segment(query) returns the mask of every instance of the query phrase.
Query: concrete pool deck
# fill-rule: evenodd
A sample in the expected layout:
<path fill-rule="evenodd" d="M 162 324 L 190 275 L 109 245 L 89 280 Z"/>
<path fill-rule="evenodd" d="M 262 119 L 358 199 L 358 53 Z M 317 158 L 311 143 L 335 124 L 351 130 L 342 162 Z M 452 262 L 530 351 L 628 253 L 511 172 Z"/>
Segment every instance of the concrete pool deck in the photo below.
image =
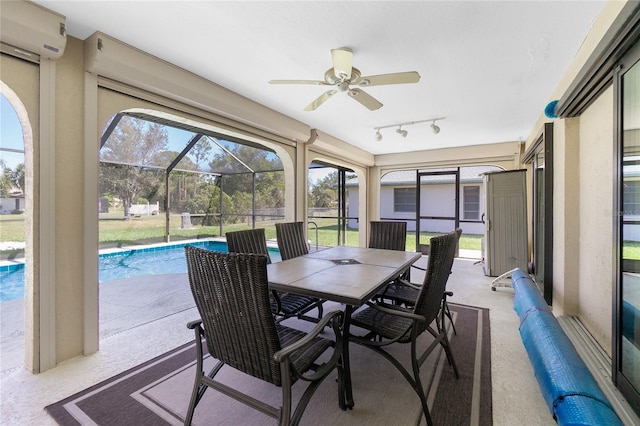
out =
<path fill-rule="evenodd" d="M 197 316 L 195 305 L 189 287 L 187 274 L 166 274 L 141 276 L 100 283 L 99 317 L 100 329 L 99 336 L 101 340 L 142 325 L 192 309 L 194 310 L 194 320 Z M 0 343 L 0 372 L 2 376 L 22 367 L 24 359 L 24 298 L 0 303 L 0 322 L 1 326 Z"/>

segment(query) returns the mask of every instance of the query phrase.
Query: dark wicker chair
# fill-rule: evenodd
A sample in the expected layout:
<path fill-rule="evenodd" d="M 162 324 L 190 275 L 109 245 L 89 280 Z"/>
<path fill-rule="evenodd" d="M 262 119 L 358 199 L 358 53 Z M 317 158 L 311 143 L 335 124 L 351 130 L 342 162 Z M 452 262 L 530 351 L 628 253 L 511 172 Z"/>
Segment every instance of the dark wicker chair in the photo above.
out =
<path fill-rule="evenodd" d="M 393 250 L 404 251 L 406 250 L 406 232 L 407 226 L 406 222 L 386 221 L 370 221 L 370 229 L 369 248 L 373 248 Z"/>
<path fill-rule="evenodd" d="M 309 253 L 309 247 L 305 237 L 303 222 L 286 222 L 282 223 L 275 223 L 277 243 L 282 261 L 305 255 Z M 323 304 L 325 300 L 314 298 L 310 298 L 314 302 L 298 310 L 295 314 L 298 318 L 314 322 L 323 316 Z M 316 318 L 305 314 L 315 308 L 318 310 L 318 317 Z"/>
<path fill-rule="evenodd" d="M 290 293 L 278 292 L 272 289 L 272 294 L 271 305 L 273 314 L 276 316 L 277 321 L 281 321 L 285 319 L 303 314 L 315 308 L 319 308 L 319 314 L 318 318 L 322 318 L 322 306 L 317 298 Z M 266 243 L 265 230 L 261 228 L 256 229 L 228 232 L 226 234 L 227 245 L 229 253 L 248 253 L 261 254 L 267 256 L 267 263 L 271 263 L 271 261 Z M 317 322 L 315 318 L 312 319 Z"/>
<path fill-rule="evenodd" d="M 395 281 L 390 285 L 386 287 L 381 295 L 379 295 L 379 299 L 391 301 L 392 303 L 404 305 L 410 307 L 414 304 L 422 284 L 417 284 L 411 283 L 407 276 L 402 276 L 401 278 Z M 448 318 L 455 335 L 457 333 L 452 315 L 448 306 L 447 298 L 453 296 L 453 291 L 445 291 L 443 295 L 442 302 L 445 314 Z M 416 265 L 412 265 L 413 268 L 426 271 L 426 269 Z M 440 325 L 444 326 L 444 322 Z"/>
<path fill-rule="evenodd" d="M 282 260 L 286 260 L 305 255 L 309 253 L 309 247 L 305 237 L 303 222 L 284 222 L 284 223 L 275 223 L 277 243 Z"/>
<path fill-rule="evenodd" d="M 406 249 L 406 235 L 407 223 L 398 221 L 371 221 L 370 224 L 369 248 L 386 249 L 390 250 L 405 251 Z M 410 279 L 409 269 L 400 276 L 403 280 L 409 281 Z"/>
<path fill-rule="evenodd" d="M 349 335 L 352 341 L 370 348 L 384 356 L 400 371 L 419 396 L 427 424 L 432 424 L 423 387 L 420 378 L 420 367 L 432 351 L 439 345 L 443 346 L 449 363 L 452 367 L 457 379 L 459 375 L 450 347 L 446 331 L 440 324 L 444 321 L 442 298 L 452 266 L 460 233 L 460 229 L 430 239 L 431 250 L 424 282 L 411 309 L 397 305 L 369 302 L 366 308 L 356 313 L 352 318 L 352 326 L 361 328 L 367 331 L 366 335 Z M 404 366 L 383 348 L 394 343 L 410 343 L 413 376 Z M 421 355 L 417 350 L 417 339 L 425 330 L 436 338 Z M 435 320 L 436 328 L 431 327 Z"/>
<path fill-rule="evenodd" d="M 309 334 L 276 323 L 271 312 L 267 276 L 267 257 L 262 255 L 221 253 L 187 245 L 185 249 L 190 286 L 201 318 L 186 325 L 195 331 L 196 342 L 202 342 L 203 337 L 208 353 L 219 361 L 208 374 L 203 368 L 203 344 L 197 344 L 197 369 L 193 391 L 185 421 L 186 426 L 191 424 L 195 408 L 207 389 L 211 387 L 278 420 L 280 425 L 297 424 L 316 389 L 325 378 L 337 367 L 339 381 L 343 373 L 340 361 L 342 350 L 342 338 L 339 328 L 343 318 L 343 312 L 334 311 L 326 315 Z M 233 368 L 282 388 L 282 407 L 276 408 L 214 380 L 215 376 L 225 364 Z M 291 387 L 299 379 L 309 382 L 292 414 L 292 400 Z M 332 325 L 335 341 L 317 337 L 327 325 Z M 329 361 L 319 364 L 317 359 L 327 351 L 333 352 L 325 357 Z"/>

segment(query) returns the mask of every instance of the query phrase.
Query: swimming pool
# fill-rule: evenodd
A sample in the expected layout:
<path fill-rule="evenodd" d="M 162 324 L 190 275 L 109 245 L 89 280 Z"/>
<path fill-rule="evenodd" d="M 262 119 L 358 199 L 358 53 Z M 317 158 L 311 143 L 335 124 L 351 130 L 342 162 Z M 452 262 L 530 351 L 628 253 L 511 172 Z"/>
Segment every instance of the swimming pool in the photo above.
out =
<path fill-rule="evenodd" d="M 99 282 L 102 283 L 136 276 L 166 274 L 187 273 L 184 245 L 193 245 L 216 251 L 227 252 L 226 241 L 208 241 L 201 241 L 157 246 L 126 250 L 120 250 L 99 254 Z M 0 302 L 24 298 L 24 264 L 13 264 L 0 267 Z M 280 259 L 279 250 L 270 247 L 269 251 L 272 262 Z"/>

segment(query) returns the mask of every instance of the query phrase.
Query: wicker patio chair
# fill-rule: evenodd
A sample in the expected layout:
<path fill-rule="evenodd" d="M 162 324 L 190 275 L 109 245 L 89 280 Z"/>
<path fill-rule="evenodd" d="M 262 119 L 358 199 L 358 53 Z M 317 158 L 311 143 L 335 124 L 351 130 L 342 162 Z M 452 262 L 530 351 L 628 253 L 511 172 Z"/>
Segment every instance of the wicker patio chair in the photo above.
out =
<path fill-rule="evenodd" d="M 284 222 L 275 224 L 277 242 L 282 260 L 286 260 L 305 255 L 309 253 L 309 248 L 304 231 L 304 222 Z"/>
<path fill-rule="evenodd" d="M 335 311 L 327 314 L 309 334 L 276 323 L 271 312 L 267 276 L 267 257 L 263 255 L 222 253 L 191 246 L 185 246 L 189 282 L 201 319 L 188 323 L 187 327 L 194 330 L 196 342 L 205 342 L 207 352 L 219 362 L 207 373 L 203 368 L 203 344 L 197 344 L 197 368 L 193 391 L 185 420 L 185 426 L 191 424 L 195 408 L 207 389 L 211 387 L 241 402 L 277 419 L 280 425 L 297 424 L 316 389 L 336 367 L 340 384 L 343 372 L 340 362 L 342 350 L 342 337 L 339 326 L 343 318 L 343 312 Z M 225 364 L 233 368 L 282 388 L 282 404 L 278 409 L 215 380 L 215 376 Z M 291 386 L 300 379 L 309 382 L 293 412 Z M 333 329 L 335 340 L 317 337 L 329 324 Z M 327 351 L 331 352 L 326 362 L 319 363 L 317 359 Z"/>
<path fill-rule="evenodd" d="M 275 223 L 277 243 L 282 261 L 305 255 L 309 253 L 309 247 L 304 232 L 304 222 L 284 222 L 282 223 Z M 313 303 L 297 310 L 295 314 L 299 319 L 304 319 L 309 321 L 316 322 L 323 316 L 323 306 L 324 300 L 312 297 Z M 318 317 L 315 318 L 305 314 L 315 308 L 318 310 Z"/>
<path fill-rule="evenodd" d="M 433 425 L 420 376 L 420 368 L 431 352 L 439 345 L 443 347 L 449 363 L 453 369 L 457 379 L 459 375 L 446 332 L 440 324 L 444 319 L 442 299 L 453 262 L 460 233 L 459 229 L 447 234 L 430 238 L 431 250 L 424 282 L 411 309 L 401 306 L 381 302 L 375 303 L 369 302 L 366 308 L 356 313 L 352 319 L 352 326 L 362 328 L 368 332 L 364 335 L 356 335 L 350 334 L 349 338 L 354 342 L 370 348 L 384 356 L 397 368 L 413 388 L 420 399 L 427 424 Z M 383 348 L 394 343 L 410 343 L 412 376 L 405 367 Z M 420 355 L 418 352 L 418 337 L 425 331 L 429 332 L 435 339 Z M 434 321 L 437 328 L 431 327 Z"/>
<path fill-rule="evenodd" d="M 319 299 L 308 296 L 298 295 L 292 293 L 278 292 L 272 289 L 271 308 L 278 321 L 303 314 L 315 308 L 319 309 L 319 318 L 322 317 L 322 304 L 318 304 Z M 267 256 L 267 263 L 271 263 L 271 261 L 266 243 L 265 230 L 262 228 L 229 232 L 225 233 L 229 253 L 248 253 L 261 254 Z"/>
<path fill-rule="evenodd" d="M 415 303 L 422 284 L 411 283 L 407 277 L 403 276 L 385 288 L 379 298 L 385 300 L 391 301 L 392 303 L 404 305 L 410 307 Z M 454 333 L 457 334 L 452 315 L 448 305 L 447 298 L 453 296 L 453 291 L 445 291 L 443 295 L 442 302 L 444 310 L 444 313 L 447 317 Z M 411 267 L 419 270 L 426 271 L 427 269 L 414 264 Z M 444 326 L 444 322 L 440 325 Z"/>
<path fill-rule="evenodd" d="M 404 251 L 406 250 L 406 235 L 407 223 L 400 221 L 370 221 L 370 229 L 369 248 L 373 248 L 393 250 Z"/>
<path fill-rule="evenodd" d="M 385 249 L 389 250 L 406 251 L 406 235 L 407 223 L 399 221 L 371 221 L 370 224 L 369 248 Z M 404 280 L 409 281 L 410 278 L 409 269 L 400 276 Z"/>

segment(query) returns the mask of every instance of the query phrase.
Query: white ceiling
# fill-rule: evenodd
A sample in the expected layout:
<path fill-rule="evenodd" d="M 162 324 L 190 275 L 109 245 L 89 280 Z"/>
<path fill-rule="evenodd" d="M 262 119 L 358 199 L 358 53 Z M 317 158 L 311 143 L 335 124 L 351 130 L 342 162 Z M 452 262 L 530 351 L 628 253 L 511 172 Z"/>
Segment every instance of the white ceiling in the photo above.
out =
<path fill-rule="evenodd" d="M 194 1 L 51 1 L 37 0 L 39 4 L 66 16 L 68 34 L 83 40 L 97 30 L 109 35 L 374 154 L 401 152 L 519 140 L 527 137 L 605 2 L 601 1 Z M 366 75 L 418 70 L 421 76 L 420 83 L 371 87 L 364 90 L 384 104 L 379 110 L 370 111 L 343 93 L 337 94 L 313 112 L 306 112 L 302 109 L 326 90 L 328 86 L 306 85 L 269 85 L 271 79 L 322 80 L 325 71 L 331 67 L 331 48 L 350 47 L 354 53 L 353 65 Z M 438 123 L 442 130 L 437 136 L 432 133 L 428 123 L 406 127 L 409 133 L 404 139 L 392 129 L 382 129 L 383 141 L 375 141 L 373 128 L 403 122 L 418 121 L 436 117 L 447 117 Z"/>

